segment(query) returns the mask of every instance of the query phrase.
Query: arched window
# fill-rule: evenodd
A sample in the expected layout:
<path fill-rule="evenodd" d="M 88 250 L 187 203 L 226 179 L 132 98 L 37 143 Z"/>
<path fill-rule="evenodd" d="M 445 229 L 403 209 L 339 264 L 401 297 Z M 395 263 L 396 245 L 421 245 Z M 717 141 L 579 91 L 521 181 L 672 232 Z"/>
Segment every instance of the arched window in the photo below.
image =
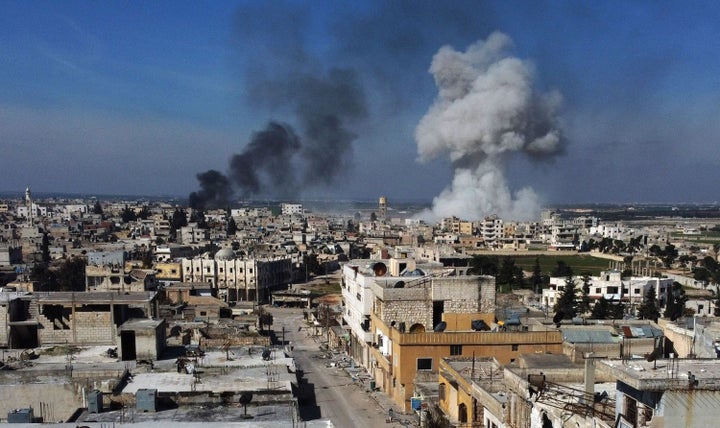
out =
<path fill-rule="evenodd" d="M 462 423 L 467 423 L 468 419 L 467 410 L 467 406 L 463 403 L 461 403 L 458 407 L 458 414 L 459 422 Z"/>

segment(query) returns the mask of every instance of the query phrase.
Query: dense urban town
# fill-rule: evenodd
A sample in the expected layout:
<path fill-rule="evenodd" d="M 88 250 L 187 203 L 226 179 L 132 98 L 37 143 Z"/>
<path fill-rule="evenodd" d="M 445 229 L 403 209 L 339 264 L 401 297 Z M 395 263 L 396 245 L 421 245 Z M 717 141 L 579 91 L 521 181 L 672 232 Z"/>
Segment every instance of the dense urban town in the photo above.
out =
<path fill-rule="evenodd" d="M 670 207 L 670 215 L 640 214 L 635 207 L 623 207 L 624 219 L 586 209 L 546 209 L 536 221 L 516 222 L 494 216 L 478 219 L 445 218 L 431 225 L 382 197 L 370 204 L 320 210 L 298 202 L 249 203 L 212 210 L 191 209 L 178 200 L 60 197 L 35 198 L 28 188 L 24 194 L 0 200 L 0 344 L 1 350 L 0 419 L 8 423 L 48 423 L 72 426 L 158 425 L 344 427 L 397 426 L 512 428 L 589 427 L 708 427 L 720 416 L 720 292 L 720 219 Z"/>

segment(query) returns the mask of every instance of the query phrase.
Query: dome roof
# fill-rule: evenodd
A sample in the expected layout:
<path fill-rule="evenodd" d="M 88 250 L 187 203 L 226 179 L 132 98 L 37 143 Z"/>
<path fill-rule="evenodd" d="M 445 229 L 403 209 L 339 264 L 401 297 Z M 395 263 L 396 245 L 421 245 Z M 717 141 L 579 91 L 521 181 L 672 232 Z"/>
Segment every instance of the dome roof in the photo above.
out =
<path fill-rule="evenodd" d="M 234 251 L 230 248 L 224 248 L 216 252 L 214 259 L 217 260 L 232 260 L 236 258 Z"/>

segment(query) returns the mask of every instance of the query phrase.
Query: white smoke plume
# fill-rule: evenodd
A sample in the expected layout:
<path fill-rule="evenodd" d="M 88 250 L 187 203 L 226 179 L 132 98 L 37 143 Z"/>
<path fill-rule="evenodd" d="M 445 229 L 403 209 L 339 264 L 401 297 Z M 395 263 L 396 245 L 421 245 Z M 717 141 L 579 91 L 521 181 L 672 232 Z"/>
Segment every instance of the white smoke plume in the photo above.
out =
<path fill-rule="evenodd" d="M 534 158 L 551 156 L 561 150 L 562 140 L 557 113 L 561 103 L 561 95 L 556 92 L 541 94 L 533 90 L 533 68 L 530 63 L 509 55 L 508 51 L 512 46 L 512 40 L 504 34 L 495 32 L 484 41 L 477 41 L 464 52 L 459 52 L 448 46 L 442 47 L 434 57 L 429 71 L 433 75 L 439 91 L 438 98 L 417 126 L 415 133 L 420 160 L 425 161 L 447 154 L 455 169 L 453 183 L 434 199 L 432 208 L 421 214 L 424 219 L 431 220 L 452 216 L 473 220 L 496 214 L 506 220 L 522 220 L 537 219 L 540 209 L 540 200 L 531 188 L 527 187 L 512 193 L 505 178 L 505 157 L 510 153 L 521 153 Z"/>

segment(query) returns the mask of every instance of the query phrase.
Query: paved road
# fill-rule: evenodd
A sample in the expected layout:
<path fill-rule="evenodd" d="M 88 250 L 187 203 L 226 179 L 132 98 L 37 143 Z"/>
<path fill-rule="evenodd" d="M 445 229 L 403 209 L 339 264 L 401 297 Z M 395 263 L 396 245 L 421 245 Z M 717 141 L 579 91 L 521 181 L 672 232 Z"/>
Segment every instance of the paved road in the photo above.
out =
<path fill-rule="evenodd" d="M 300 415 L 304 421 L 322 418 L 330 419 L 336 427 L 343 428 L 347 427 L 374 428 L 381 426 L 390 428 L 394 425 L 385 422 L 387 413 L 369 393 L 360 385 L 355 385 L 345 370 L 340 368 L 326 367 L 330 361 L 318 357 L 322 354 L 318 343 L 309 335 L 303 317 L 303 310 L 291 308 L 268 308 L 274 317 L 273 328 L 278 342 L 282 341 L 284 328 L 284 338 L 286 343 L 291 342 L 296 365 L 302 372 L 302 379 L 299 394 Z"/>

